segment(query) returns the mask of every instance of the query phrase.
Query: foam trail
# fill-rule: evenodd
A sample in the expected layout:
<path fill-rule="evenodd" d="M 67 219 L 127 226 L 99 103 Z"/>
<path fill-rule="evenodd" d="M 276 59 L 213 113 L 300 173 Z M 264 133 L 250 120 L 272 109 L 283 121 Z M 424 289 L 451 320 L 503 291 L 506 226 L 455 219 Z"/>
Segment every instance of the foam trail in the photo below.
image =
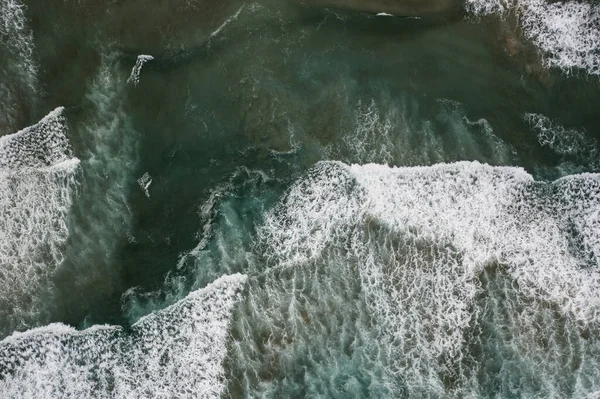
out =
<path fill-rule="evenodd" d="M 149 188 L 152 183 L 152 178 L 151 176 L 147 171 L 143 176 L 138 179 L 138 184 L 143 191 L 146 197 L 150 198 Z"/>
<path fill-rule="evenodd" d="M 73 156 L 66 135 L 65 119 L 62 115 L 64 111 L 64 107 L 59 107 L 47 115 L 35 125 L 31 126 L 11 135 L 0 137 L 0 168 L 38 167 L 51 166 L 67 160 Z"/>
<path fill-rule="evenodd" d="M 0 334 L 5 334 L 16 329 L 22 329 L 45 317 L 46 305 L 52 297 L 51 277 L 63 260 L 63 247 L 69 235 L 67 219 L 78 184 L 77 179 L 79 160 L 73 156 L 66 134 L 66 121 L 63 115 L 63 108 L 57 108 L 36 124 L 11 135 L 0 138 L 0 319 L 2 323 Z"/>
<path fill-rule="evenodd" d="M 206 287 L 191 293 L 187 297 L 166 309 L 144 317 L 134 324 L 129 333 L 117 326 L 97 326 L 80 332 L 59 323 L 10 336 L 0 343 L 0 396 L 8 398 L 79 398 L 84 397 L 107 398 L 174 397 L 183 398 L 218 397 L 224 389 L 224 373 L 222 362 L 225 356 L 232 308 L 239 299 L 246 281 L 246 275 L 237 274 L 222 277 Z"/>
<path fill-rule="evenodd" d="M 373 99 L 367 102 L 359 101 L 354 112 L 354 127 L 340 138 L 341 144 L 328 157 L 350 162 L 365 163 L 375 162 L 399 165 L 416 165 L 431 164 L 445 160 L 456 160 L 473 157 L 474 153 L 478 159 L 483 159 L 494 164 L 503 164 L 512 163 L 516 153 L 512 147 L 495 135 L 489 123 L 484 119 L 473 122 L 466 118 L 461 104 L 442 99 L 438 101 L 437 107 L 439 111 L 433 120 L 424 120 L 423 116 L 415 112 L 414 99 L 405 96 L 397 107 L 386 107 L 385 103 L 393 103 L 399 99 L 378 102 Z M 437 123 L 443 123 L 444 129 L 450 129 L 449 133 L 452 137 L 450 146 L 438 133 Z"/>
<path fill-rule="evenodd" d="M 540 145 L 548 147 L 558 154 L 563 155 L 579 156 L 588 162 L 592 161 L 596 154 L 596 144 L 594 140 L 586 136 L 586 132 L 573 129 L 568 129 L 553 121 L 544 115 L 528 113 L 523 117 L 535 132 Z"/>
<path fill-rule="evenodd" d="M 82 139 L 80 144 L 82 177 L 78 198 L 71 212 L 70 227 L 73 232 L 65 249 L 65 259 L 57 285 L 57 309 L 84 317 L 99 299 L 108 297 L 121 289 L 120 270 L 122 266 L 116 254 L 119 243 L 136 239 L 131 232 L 132 211 L 128 203 L 129 191 L 137 185 L 135 173 L 138 158 L 137 145 L 139 137 L 126 111 L 127 74 L 118 61 L 118 54 L 109 50 L 103 51 L 97 74 L 86 90 L 85 111 L 78 116 L 75 128 Z M 90 314 L 91 320 L 96 315 Z"/>
<path fill-rule="evenodd" d="M 543 54 L 546 66 L 558 68 L 567 73 L 577 69 L 583 70 L 592 75 L 600 75 L 600 6 L 592 2 L 580 1 L 558 2 L 552 2 L 544 0 L 467 0 L 467 9 L 476 15 L 485 15 L 495 13 L 504 13 L 510 10 L 518 10 L 521 22 L 525 36 L 535 44 Z"/>
<path fill-rule="evenodd" d="M 214 31 L 210 34 L 209 39 L 209 40 L 217 36 L 222 32 L 225 27 L 236 20 L 244 9 L 245 7 L 246 6 L 241 6 L 235 14 L 228 18 Z"/>
<path fill-rule="evenodd" d="M 133 82 L 134 86 L 136 86 L 139 84 L 141 71 L 144 64 L 149 61 L 154 60 L 154 57 L 150 55 L 138 55 L 136 63 L 132 69 L 130 76 L 127 81 L 129 83 Z"/>
<path fill-rule="evenodd" d="M 509 352 L 514 345 L 530 348 L 512 355 L 542 380 L 526 385 L 525 367 L 509 369 L 524 390 L 543 396 L 568 395 L 575 391 L 584 394 L 600 382 L 597 371 L 600 360 L 595 354 L 600 320 L 600 300 L 596 295 L 600 285 L 600 175 L 588 174 L 566 177 L 551 183 L 537 182 L 521 168 L 498 167 L 466 162 L 428 167 L 395 168 L 379 165 L 347 165 L 335 162 L 322 162 L 292 187 L 281 203 L 268 214 L 258 234 L 267 263 L 277 275 L 303 274 L 305 270 L 331 269 L 321 273 L 350 275 L 356 270 L 364 299 L 378 335 L 376 348 L 363 349 L 384 368 L 393 387 L 417 396 L 440 397 L 479 396 L 485 373 L 478 373 L 473 365 L 486 363 L 472 347 L 486 340 L 483 330 L 490 318 L 501 317 L 487 312 L 483 298 L 498 294 L 492 286 L 501 278 L 506 279 L 517 298 L 506 305 L 511 317 L 528 317 L 536 314 L 535 308 L 552 309 L 545 320 L 527 319 L 522 323 L 523 333 L 499 338 Z M 593 342 L 588 345 L 574 338 L 566 344 L 553 338 L 548 339 L 558 358 L 547 357 L 543 366 L 534 366 L 547 348 L 534 343 L 539 322 L 543 328 L 567 319 L 565 334 L 578 335 L 581 328 L 591 331 Z M 572 345 L 578 345 L 580 367 L 565 377 L 560 365 L 564 354 L 575 349 Z M 481 275 L 499 269 L 507 277 L 496 277 L 484 285 Z M 303 295 L 308 295 L 305 280 L 292 279 L 293 286 L 304 286 Z M 498 383 L 505 389 L 515 389 L 508 378 Z M 309 303 L 328 299 L 308 296 Z"/>

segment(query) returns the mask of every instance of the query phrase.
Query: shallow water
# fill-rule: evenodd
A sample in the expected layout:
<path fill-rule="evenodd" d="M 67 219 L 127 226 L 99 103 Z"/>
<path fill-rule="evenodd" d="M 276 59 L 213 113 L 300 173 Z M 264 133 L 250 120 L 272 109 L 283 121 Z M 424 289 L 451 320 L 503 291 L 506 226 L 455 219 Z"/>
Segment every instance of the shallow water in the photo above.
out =
<path fill-rule="evenodd" d="M 0 0 L 0 322 L 0 396 L 14 397 L 188 397 L 501 397 L 595 397 L 600 391 L 600 305 L 594 293 L 600 288 L 600 146 L 600 79 L 600 8 L 593 3 L 546 3 L 541 0 L 472 0 L 459 12 L 406 17 L 385 16 L 292 1 L 186 1 L 126 2 Z"/>

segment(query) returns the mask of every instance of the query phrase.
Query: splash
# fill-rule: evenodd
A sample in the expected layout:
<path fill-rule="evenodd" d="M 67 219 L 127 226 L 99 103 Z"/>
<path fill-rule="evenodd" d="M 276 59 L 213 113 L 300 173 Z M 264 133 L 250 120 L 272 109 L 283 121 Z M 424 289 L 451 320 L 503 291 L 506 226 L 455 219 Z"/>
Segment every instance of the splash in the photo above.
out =
<path fill-rule="evenodd" d="M 116 326 L 97 326 L 80 332 L 61 324 L 55 324 L 10 336 L 0 343 L 0 392 L 2 397 L 19 398 L 69 398 L 92 397 L 104 398 L 175 397 L 181 398 L 218 397 L 224 389 L 224 373 L 222 362 L 225 355 L 232 308 L 239 299 L 246 281 L 245 275 L 236 274 L 222 277 L 203 289 L 190 293 L 186 298 L 163 310 L 140 319 L 127 332 Z"/>

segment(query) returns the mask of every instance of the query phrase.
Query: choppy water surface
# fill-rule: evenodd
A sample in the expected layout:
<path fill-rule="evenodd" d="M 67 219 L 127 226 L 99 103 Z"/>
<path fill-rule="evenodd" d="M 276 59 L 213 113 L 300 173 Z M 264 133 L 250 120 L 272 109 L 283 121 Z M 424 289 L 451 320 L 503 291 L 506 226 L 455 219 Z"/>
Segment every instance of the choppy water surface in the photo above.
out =
<path fill-rule="evenodd" d="M 441 12 L 430 0 L 411 10 L 393 2 L 258 0 L 97 1 L 0 0 L 0 398 L 227 397 L 595 398 L 600 396 L 600 101 L 600 6 L 592 1 L 468 0 Z"/>

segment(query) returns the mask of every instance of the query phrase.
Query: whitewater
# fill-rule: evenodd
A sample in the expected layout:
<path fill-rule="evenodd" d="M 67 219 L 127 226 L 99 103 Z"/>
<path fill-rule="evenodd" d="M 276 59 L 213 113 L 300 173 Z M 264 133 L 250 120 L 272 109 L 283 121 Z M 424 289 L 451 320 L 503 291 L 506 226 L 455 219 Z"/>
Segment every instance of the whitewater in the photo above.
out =
<path fill-rule="evenodd" d="M 453 398 L 600 398 L 600 128 L 600 5 L 593 1 L 507 0 L 426 1 L 417 6 L 408 1 L 296 0 L 127 2 L 0 0 L 0 398 L 243 398 L 248 397 Z"/>

